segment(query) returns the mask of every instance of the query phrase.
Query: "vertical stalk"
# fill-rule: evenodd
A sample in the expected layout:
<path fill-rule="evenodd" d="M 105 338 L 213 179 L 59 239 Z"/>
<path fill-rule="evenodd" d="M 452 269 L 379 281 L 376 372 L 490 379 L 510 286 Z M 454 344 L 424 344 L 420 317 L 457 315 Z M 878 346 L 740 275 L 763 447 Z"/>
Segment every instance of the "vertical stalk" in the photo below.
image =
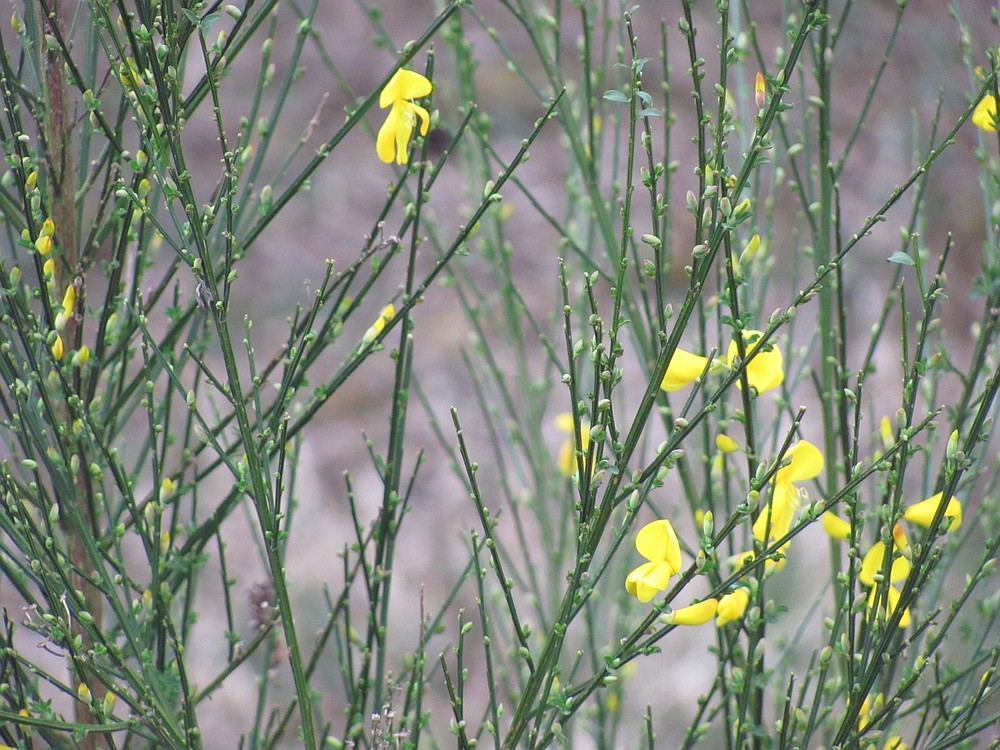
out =
<path fill-rule="evenodd" d="M 79 254 L 77 245 L 75 192 L 76 186 L 75 156 L 73 152 L 72 132 L 74 108 L 66 78 L 62 46 L 52 45 L 46 48 L 44 55 L 44 118 L 42 122 L 48 206 L 55 228 L 56 245 L 61 251 L 61 260 L 57 259 L 54 274 L 56 294 L 60 296 L 69 284 L 75 283 Z M 74 589 L 83 593 L 83 606 L 92 617 L 93 627 L 100 631 L 102 624 L 103 602 L 99 591 L 84 575 L 90 565 L 84 535 L 97 531 L 86 471 L 78 468 L 73 483 L 72 512 L 61 514 L 63 531 L 66 536 L 72 570 L 70 575 Z M 50 0 L 49 12 L 43 16 L 47 34 L 65 39 L 64 7 L 62 0 Z M 104 691 L 97 692 L 100 683 L 91 669 L 78 660 L 74 667 L 78 682 L 87 686 L 93 700 L 102 700 Z M 76 314 L 69 315 L 61 335 L 68 348 L 78 337 Z M 89 706 L 81 700 L 74 702 L 74 719 L 81 724 L 91 724 L 94 718 Z M 81 638 L 80 652 L 88 651 L 93 643 L 86 629 L 74 618 L 71 625 L 73 635 Z M 68 402 L 62 402 L 59 412 L 62 425 L 53 425 L 54 433 L 73 422 L 73 412 Z M 86 750 L 98 747 L 98 735 L 86 734 L 79 745 Z M 82 447 L 77 444 L 71 449 L 78 454 L 80 468 L 89 464 Z M 79 305 L 82 306 L 82 289 L 78 289 Z"/>

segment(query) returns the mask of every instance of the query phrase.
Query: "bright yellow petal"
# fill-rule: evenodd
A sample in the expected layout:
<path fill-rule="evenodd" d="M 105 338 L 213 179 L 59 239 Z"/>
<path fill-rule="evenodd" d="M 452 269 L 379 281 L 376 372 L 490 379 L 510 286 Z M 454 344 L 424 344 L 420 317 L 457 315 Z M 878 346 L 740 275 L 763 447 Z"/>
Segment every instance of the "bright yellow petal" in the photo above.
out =
<path fill-rule="evenodd" d="M 400 69 L 393 76 L 383 89 L 380 95 L 380 107 L 384 108 L 399 101 L 418 98 L 428 95 L 432 89 L 432 84 L 427 78 L 420 74 L 410 70 Z"/>
<path fill-rule="evenodd" d="M 643 564 L 634 569 L 626 578 L 625 586 L 628 593 L 638 598 L 640 602 L 647 603 L 660 591 L 666 588 L 673 573 L 668 564 L 662 561 L 652 561 Z"/>
<path fill-rule="evenodd" d="M 886 619 L 894 613 L 900 598 L 900 593 L 894 586 L 889 586 L 884 600 L 881 604 L 888 604 L 888 615 L 882 605 L 876 615 L 879 619 Z M 898 623 L 898 628 L 906 628 L 912 622 L 912 616 L 908 607 L 902 614 Z M 870 609 L 874 608 L 878 599 L 879 595 L 877 587 L 873 587 L 870 592 L 867 599 L 867 604 Z"/>
<path fill-rule="evenodd" d="M 847 539 L 850 534 L 851 528 L 851 524 L 830 511 L 826 511 L 822 517 L 822 524 L 823 528 L 830 537 L 834 539 L 841 540 Z"/>
<path fill-rule="evenodd" d="M 660 519 L 644 526 L 636 535 L 635 544 L 637 551 L 648 560 L 655 562 L 665 562 L 670 569 L 670 575 L 679 572 L 681 565 L 681 556 L 678 539 L 670 522 L 665 519 Z"/>
<path fill-rule="evenodd" d="M 731 453 L 739 450 L 739 445 L 731 437 L 721 432 L 720 434 L 716 435 L 715 442 L 717 448 L 723 453 Z"/>
<path fill-rule="evenodd" d="M 377 136 L 376 150 L 379 157 L 383 162 L 390 163 L 396 158 L 396 147 L 397 131 L 400 126 L 402 117 L 402 112 L 399 107 L 393 106 L 380 129 Z"/>
<path fill-rule="evenodd" d="M 882 750 L 908 750 L 908 747 L 900 736 L 890 736 L 884 744 Z"/>
<path fill-rule="evenodd" d="M 974 124 L 981 129 L 988 132 L 996 132 L 996 127 L 997 105 L 996 100 L 993 95 L 986 95 L 977 105 L 973 112 L 971 119 Z"/>
<path fill-rule="evenodd" d="M 749 359 L 746 368 L 746 375 L 749 385 L 757 390 L 759 394 L 776 387 L 784 381 L 783 358 L 780 350 L 775 344 L 769 344 L 762 348 Z M 757 344 L 762 332 L 754 330 L 747 330 L 742 333 L 746 350 L 748 357 Z M 738 357 L 738 343 L 734 340 L 730 345 L 727 355 L 728 363 L 733 366 Z M 737 380 L 738 386 L 742 380 Z"/>
<path fill-rule="evenodd" d="M 906 520 L 925 527 L 929 527 L 943 498 L 943 493 L 939 493 L 907 507 L 902 517 Z M 945 518 L 953 519 L 947 529 L 952 530 L 958 528 L 962 521 L 962 511 L 960 502 L 953 495 L 949 500 L 943 514 Z"/>
<path fill-rule="evenodd" d="M 791 447 L 786 454 L 786 458 L 791 460 L 789 464 L 779 469 L 776 474 L 776 480 L 794 482 L 808 480 L 816 477 L 822 472 L 824 464 L 823 456 L 817 447 L 803 439 Z"/>
<path fill-rule="evenodd" d="M 674 351 L 660 386 L 662 390 L 670 392 L 678 390 L 688 385 L 705 371 L 708 362 L 707 358 L 686 351 L 679 348 Z"/>
<path fill-rule="evenodd" d="M 665 614 L 661 619 L 666 623 L 676 625 L 698 625 L 706 623 L 715 616 L 719 602 L 715 598 L 711 598 Z"/>
<path fill-rule="evenodd" d="M 716 614 L 716 625 L 720 627 L 730 622 L 741 619 L 749 603 L 749 592 L 745 587 L 740 587 L 719 599 Z"/>
<path fill-rule="evenodd" d="M 791 482 L 781 481 L 775 484 L 769 504 L 762 509 L 754 523 L 752 530 L 755 538 L 762 543 L 768 538 L 772 539 L 778 539 L 786 535 L 790 528 L 795 512 L 798 508 L 798 490 Z"/>
<path fill-rule="evenodd" d="M 414 114 L 420 119 L 420 135 L 426 135 L 428 131 L 430 122 L 430 117 L 426 109 L 415 104 L 411 104 L 407 106 L 411 116 Z"/>
<path fill-rule="evenodd" d="M 876 583 L 874 578 L 875 574 L 882 572 L 884 568 L 885 545 L 881 541 L 877 541 L 864 556 L 858 576 L 859 581 L 866 587 L 874 587 Z M 890 570 L 890 582 L 896 582 L 905 579 L 909 574 L 912 565 L 905 557 L 899 556 L 893 560 Z"/>

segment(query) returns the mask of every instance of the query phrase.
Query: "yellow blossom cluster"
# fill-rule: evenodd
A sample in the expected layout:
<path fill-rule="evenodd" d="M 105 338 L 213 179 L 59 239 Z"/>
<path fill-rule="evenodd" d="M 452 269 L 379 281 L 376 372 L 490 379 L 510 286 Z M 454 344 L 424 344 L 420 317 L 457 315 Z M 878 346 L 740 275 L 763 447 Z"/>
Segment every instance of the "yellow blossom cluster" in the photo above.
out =
<path fill-rule="evenodd" d="M 866 602 L 881 620 L 891 617 L 897 608 L 901 594 L 894 584 L 905 581 L 911 570 L 911 551 L 902 524 L 898 522 L 893 525 L 891 548 L 879 539 L 865 552 L 857 580 L 870 591 Z M 904 509 L 902 519 L 923 527 L 930 527 L 944 499 L 944 493 L 940 492 L 924 500 L 910 505 Z M 852 525 L 829 510 L 822 518 L 823 529 L 833 538 L 843 540 L 850 536 Z M 962 520 L 961 502 L 950 496 L 942 512 L 947 532 L 958 528 Z M 912 619 L 908 607 L 900 616 L 898 622 L 900 628 L 908 627 Z M 888 580 L 883 580 L 883 575 L 888 569 Z"/>
<path fill-rule="evenodd" d="M 660 591 L 666 589 L 670 579 L 680 571 L 682 564 L 680 545 L 670 520 L 660 519 L 645 525 L 637 534 L 635 540 L 636 549 L 647 561 L 629 573 L 625 582 L 626 591 L 644 603 L 648 602 Z M 750 599 L 749 591 L 744 587 L 739 587 L 720 598 L 709 598 L 664 614 L 661 618 L 662 623 L 673 625 L 700 625 L 714 618 L 718 627 L 742 618 Z"/>
<path fill-rule="evenodd" d="M 759 395 L 778 386 L 784 381 L 783 358 L 780 350 L 776 345 L 759 343 L 763 333 L 756 330 L 744 330 L 742 334 L 745 355 L 747 359 L 745 370 L 747 382 Z M 678 348 L 674 351 L 660 386 L 663 391 L 671 392 L 683 388 L 711 369 L 708 358 Z M 730 344 L 726 355 L 725 364 L 736 368 L 740 363 L 738 342 L 734 340 Z M 737 384 L 742 388 L 740 379 Z"/>

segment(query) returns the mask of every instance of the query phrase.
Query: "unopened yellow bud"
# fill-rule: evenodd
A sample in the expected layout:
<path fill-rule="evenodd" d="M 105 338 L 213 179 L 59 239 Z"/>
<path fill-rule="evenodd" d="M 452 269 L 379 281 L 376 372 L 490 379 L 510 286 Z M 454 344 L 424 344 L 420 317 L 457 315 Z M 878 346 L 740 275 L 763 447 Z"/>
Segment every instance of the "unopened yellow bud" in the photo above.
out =
<path fill-rule="evenodd" d="M 30 172 L 25 180 L 25 188 L 29 191 L 34 190 L 36 186 L 38 178 L 38 171 L 37 169 Z"/>
<path fill-rule="evenodd" d="M 762 108 L 766 100 L 766 85 L 764 77 L 762 73 L 758 71 L 755 77 L 754 92 L 755 90 L 755 103 L 758 109 Z"/>
<path fill-rule="evenodd" d="M 883 416 L 880 422 L 880 437 L 884 447 L 888 449 L 892 447 L 895 441 L 893 433 L 893 428 L 891 420 L 888 416 Z"/>
<path fill-rule="evenodd" d="M 159 551 L 161 556 L 165 555 L 169 549 L 171 538 L 169 531 L 165 530 L 161 532 L 159 542 Z"/>
<path fill-rule="evenodd" d="M 760 245 L 760 236 L 756 232 L 751 238 L 741 254 L 740 259 L 741 263 L 748 263 L 752 261 L 758 252 Z"/>
<path fill-rule="evenodd" d="M 145 198 L 149 193 L 151 189 L 151 185 L 148 179 L 144 178 L 138 183 L 137 189 L 137 195 L 141 198 Z"/>
<path fill-rule="evenodd" d="M 22 26 L 21 21 L 17 13 L 15 11 L 10 18 L 10 24 L 12 29 L 17 33 L 21 32 Z"/>
<path fill-rule="evenodd" d="M 34 244 L 35 248 L 41 255 L 46 256 L 51 253 L 53 244 L 52 239 L 50 235 L 40 235 L 36 240 Z"/>
<path fill-rule="evenodd" d="M 10 282 L 12 286 L 16 286 L 20 282 L 21 276 L 21 272 L 20 267 L 16 266 L 11 269 L 9 276 Z"/>
<path fill-rule="evenodd" d="M 50 258 L 43 263 L 43 273 L 47 280 L 49 280 L 54 277 L 55 269 L 55 263 L 54 259 Z"/>
<path fill-rule="evenodd" d="M 723 453 L 731 453 L 739 450 L 739 447 L 735 440 L 723 433 L 719 433 L 715 439 L 716 447 Z"/>
<path fill-rule="evenodd" d="M 92 699 L 92 695 L 90 690 L 88 686 L 84 683 L 80 683 L 77 689 L 77 694 L 79 699 L 83 702 L 89 705 Z"/>
<path fill-rule="evenodd" d="M 381 333 L 394 316 L 394 305 L 391 303 L 384 307 L 380 315 L 367 330 L 362 339 L 362 343 L 366 345 L 372 343 Z"/>
<path fill-rule="evenodd" d="M 87 345 L 82 345 L 74 354 L 72 358 L 72 364 L 74 367 L 81 368 L 85 366 L 89 361 L 91 351 Z"/>
<path fill-rule="evenodd" d="M 66 288 L 62 302 L 63 311 L 68 315 L 72 314 L 75 308 L 76 296 L 76 290 L 75 285 L 71 283 Z"/>
<path fill-rule="evenodd" d="M 170 498 L 173 494 L 175 490 L 175 485 L 172 479 L 168 477 L 164 477 L 160 486 L 160 497 L 161 501 Z"/>
<path fill-rule="evenodd" d="M 64 349 L 63 342 L 60 336 L 57 335 L 54 342 L 51 347 L 52 356 L 57 360 L 61 360 L 64 354 Z"/>
<path fill-rule="evenodd" d="M 44 220 L 40 232 L 41 235 L 50 236 L 54 234 L 55 230 L 55 225 L 53 220 L 50 216 Z"/>
<path fill-rule="evenodd" d="M 946 449 L 946 456 L 949 458 L 955 458 L 958 451 L 959 436 L 957 430 L 953 430 L 949 436 Z"/>
<path fill-rule="evenodd" d="M 107 716 L 113 713 L 116 703 L 116 694 L 110 691 L 105 694 L 103 701 L 104 714 Z"/>

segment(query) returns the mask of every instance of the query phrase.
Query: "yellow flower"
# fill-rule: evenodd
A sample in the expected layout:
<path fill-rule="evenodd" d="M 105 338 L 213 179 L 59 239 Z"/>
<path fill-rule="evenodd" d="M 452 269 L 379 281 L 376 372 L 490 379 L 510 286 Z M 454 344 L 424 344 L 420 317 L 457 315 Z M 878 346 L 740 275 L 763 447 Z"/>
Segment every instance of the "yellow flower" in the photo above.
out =
<path fill-rule="evenodd" d="M 678 539 L 672 526 L 668 520 L 660 519 L 644 526 L 636 535 L 635 544 L 637 551 L 649 561 L 637 567 L 627 576 L 625 585 L 628 592 L 644 603 L 650 601 L 657 592 L 665 589 L 670 578 L 681 569 L 681 554 Z"/>
<path fill-rule="evenodd" d="M 909 548 L 901 525 L 897 523 L 893 530 L 893 537 L 894 541 L 889 578 L 891 584 L 905 579 L 909 574 L 911 567 L 910 563 L 905 554 Z M 880 540 L 875 542 L 865 555 L 858 576 L 859 581 L 866 587 L 873 587 L 877 582 L 874 576 L 884 570 L 886 550 L 886 545 Z"/>
<path fill-rule="evenodd" d="M 86 345 L 82 345 L 74 354 L 72 358 L 72 364 L 74 367 L 81 368 L 85 366 L 89 361 L 91 354 L 90 348 Z"/>
<path fill-rule="evenodd" d="M 708 363 L 708 359 L 702 356 L 690 353 L 677 347 L 672 356 L 660 386 L 662 390 L 670 392 L 678 390 L 686 386 L 704 373 Z"/>
<path fill-rule="evenodd" d="M 51 235 L 46 235 L 39 235 L 34 244 L 37 251 L 43 256 L 48 255 L 52 250 L 53 243 Z"/>
<path fill-rule="evenodd" d="M 907 507 L 903 514 L 903 519 L 925 527 L 929 527 L 943 498 L 943 493 L 939 492 L 931 497 Z M 947 506 L 944 511 L 943 517 L 950 520 L 946 530 L 958 529 L 962 521 L 962 511 L 960 502 L 954 497 L 950 497 Z"/>
<path fill-rule="evenodd" d="M 715 442 L 717 448 L 723 453 L 731 453 L 739 450 L 739 447 L 735 440 L 723 433 L 716 435 Z"/>
<path fill-rule="evenodd" d="M 788 463 L 776 471 L 774 487 L 769 505 L 761 511 L 753 526 L 754 538 L 763 543 L 767 538 L 777 539 L 787 535 L 798 506 L 799 489 L 793 483 L 814 478 L 820 474 L 824 465 L 823 456 L 816 446 L 803 440 L 792 446 L 787 452 L 785 457 Z"/>
<path fill-rule="evenodd" d="M 872 587 L 867 598 L 867 607 L 874 610 L 878 605 L 878 610 L 876 613 L 876 619 L 886 620 L 893 615 L 898 605 L 900 595 L 900 591 L 890 584 L 886 590 L 886 596 L 884 602 L 879 601 L 879 587 Z M 898 621 L 898 628 L 906 628 L 911 623 L 912 617 L 909 608 L 906 608 Z"/>
<path fill-rule="evenodd" d="M 572 437 L 574 430 L 573 416 L 569 413 L 561 413 L 555 417 L 556 427 L 569 436 L 560 448 L 557 461 L 558 468 L 562 475 L 571 477 L 576 475 L 577 465 L 575 446 Z M 590 439 L 589 426 L 581 419 L 579 434 L 579 449 L 585 456 L 588 450 Z"/>
<path fill-rule="evenodd" d="M 389 322 L 393 319 L 395 312 L 394 305 L 391 303 L 384 307 L 380 315 L 367 330 L 362 339 L 362 343 L 365 345 L 372 343 L 381 333 Z"/>
<path fill-rule="evenodd" d="M 859 731 L 864 729 L 869 724 L 869 715 L 879 713 L 884 706 L 884 697 L 882 693 L 878 693 L 873 697 L 868 694 L 863 701 L 858 713 L 858 727 Z"/>
<path fill-rule="evenodd" d="M 432 84 L 424 75 L 400 68 L 394 75 L 382 91 L 380 97 L 380 108 L 392 107 L 378 134 L 376 146 L 378 157 L 386 163 L 391 163 L 394 158 L 397 164 L 405 164 L 408 160 L 408 149 L 418 117 L 420 119 L 420 135 L 426 135 L 429 127 L 430 118 L 427 110 L 415 104 L 411 101 L 431 94 Z"/>
<path fill-rule="evenodd" d="M 756 72 L 754 88 L 755 92 L 755 103 L 759 110 L 764 105 L 766 98 L 766 86 L 764 77 L 761 72 Z"/>
<path fill-rule="evenodd" d="M 762 335 L 761 331 L 751 330 L 744 330 L 742 334 L 745 350 L 748 360 L 745 368 L 747 381 L 759 394 L 776 387 L 784 381 L 783 359 L 780 349 L 774 344 L 765 344 L 756 353 L 751 356 L 751 352 L 758 346 L 758 341 Z M 728 364 L 735 367 L 738 363 L 738 346 L 735 340 L 729 346 L 727 357 Z M 741 387 L 741 380 L 737 380 L 737 384 Z"/>
<path fill-rule="evenodd" d="M 723 596 L 718 602 L 716 614 L 716 625 L 720 627 L 730 622 L 741 619 L 749 603 L 749 591 L 744 587 L 739 587 L 732 592 Z"/>
<path fill-rule="evenodd" d="M 982 98 L 975 108 L 971 117 L 973 123 L 982 130 L 989 132 L 996 132 L 997 105 L 996 100 L 993 95 L 989 94 Z"/>
<path fill-rule="evenodd" d="M 898 522 L 893 528 L 893 552 L 888 552 L 885 545 L 881 540 L 876 542 L 864 556 L 858 576 L 859 582 L 870 589 L 866 605 L 874 611 L 877 606 L 876 617 L 880 619 L 887 619 L 895 612 L 901 594 L 892 584 L 906 579 L 912 567 L 906 555 L 909 549 L 902 526 Z M 881 589 L 875 575 L 883 572 L 887 553 L 892 555 L 888 582 L 882 581 L 886 585 L 884 599 L 880 593 Z M 907 627 L 911 621 L 910 609 L 906 608 L 901 616 L 898 625 L 901 629 Z"/>
<path fill-rule="evenodd" d="M 831 511 L 826 511 L 822 517 L 822 527 L 831 538 L 839 540 L 847 539 L 850 534 L 851 524 L 838 516 Z"/>
<path fill-rule="evenodd" d="M 52 356 L 57 360 L 61 360 L 64 353 L 64 346 L 61 337 L 57 334 L 54 342 L 51 347 Z"/>
<path fill-rule="evenodd" d="M 71 283 L 67 287 L 61 304 L 62 310 L 55 316 L 54 326 L 55 330 L 60 331 L 64 329 L 67 322 L 74 312 L 76 297 L 76 292 L 75 285 Z"/>
<path fill-rule="evenodd" d="M 718 600 L 711 598 L 662 615 L 660 619 L 663 623 L 674 625 L 701 625 L 712 619 L 716 614 L 718 606 Z"/>

